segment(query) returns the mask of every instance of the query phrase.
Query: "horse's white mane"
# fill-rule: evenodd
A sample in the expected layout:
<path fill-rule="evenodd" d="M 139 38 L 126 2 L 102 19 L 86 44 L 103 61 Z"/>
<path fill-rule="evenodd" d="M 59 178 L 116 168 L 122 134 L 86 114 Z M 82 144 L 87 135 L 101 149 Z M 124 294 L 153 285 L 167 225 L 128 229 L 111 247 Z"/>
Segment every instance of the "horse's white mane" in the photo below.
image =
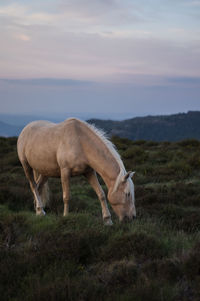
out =
<path fill-rule="evenodd" d="M 115 145 L 110 141 L 105 132 L 101 129 L 97 128 L 94 124 L 90 124 L 84 121 L 81 121 L 87 126 L 97 135 L 115 158 L 120 167 L 120 171 L 116 179 L 114 187 L 112 193 L 114 193 L 117 189 L 120 183 L 124 177 L 126 173 L 126 171 L 123 163 L 119 154 L 116 149 Z M 129 184 L 132 183 L 131 179 L 129 178 L 127 183 L 128 183 L 125 188 L 125 192 L 129 192 L 131 189 L 131 194 L 133 195 L 134 193 L 133 186 Z"/>
<path fill-rule="evenodd" d="M 115 145 L 111 142 L 105 132 L 101 129 L 97 128 L 94 124 L 90 124 L 84 121 L 80 121 L 82 122 L 98 136 L 107 148 L 115 158 L 117 162 L 118 163 L 120 168 L 120 173 L 118 174 L 124 174 L 125 170 L 125 168 L 120 156 L 116 149 Z"/>

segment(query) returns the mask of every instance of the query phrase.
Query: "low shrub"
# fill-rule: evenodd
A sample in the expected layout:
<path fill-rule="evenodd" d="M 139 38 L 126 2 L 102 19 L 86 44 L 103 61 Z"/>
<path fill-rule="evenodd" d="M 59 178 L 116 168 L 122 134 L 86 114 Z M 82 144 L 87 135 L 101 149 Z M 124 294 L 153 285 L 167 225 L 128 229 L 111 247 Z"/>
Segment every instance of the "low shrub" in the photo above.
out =
<path fill-rule="evenodd" d="M 153 258 L 161 258 L 167 256 L 168 251 L 162 241 L 150 234 L 143 232 L 140 233 L 128 234 L 124 234 L 123 236 L 117 237 L 112 238 L 108 243 L 103 249 L 101 255 L 102 260 L 119 260 L 122 258 L 137 258 L 138 261 L 149 260 Z"/>
<path fill-rule="evenodd" d="M 183 140 L 177 143 L 179 146 L 184 147 L 190 147 L 188 148 L 193 147 L 199 147 L 200 145 L 200 141 L 195 139 L 187 139 Z"/>
<path fill-rule="evenodd" d="M 136 163 L 134 164 L 142 163 L 146 161 L 148 156 L 146 152 L 139 146 L 135 145 L 137 146 L 132 146 L 123 152 L 122 155 L 123 158 L 126 159 L 130 160 L 130 158 L 133 162 L 130 164 Z"/>

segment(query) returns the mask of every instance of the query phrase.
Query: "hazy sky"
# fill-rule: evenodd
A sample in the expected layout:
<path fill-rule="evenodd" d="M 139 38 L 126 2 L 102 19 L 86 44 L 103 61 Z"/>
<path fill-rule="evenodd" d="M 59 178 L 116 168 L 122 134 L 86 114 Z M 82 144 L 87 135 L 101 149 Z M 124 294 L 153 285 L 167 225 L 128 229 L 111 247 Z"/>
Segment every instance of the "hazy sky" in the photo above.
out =
<path fill-rule="evenodd" d="M 164 114 L 194 110 L 200 110 L 200 0 L 66 0 L 22 0 L 16 1 L 0 0 L 0 113 L 58 114 L 68 112 L 96 115 L 100 113 L 110 116 L 131 116 L 153 114 Z"/>

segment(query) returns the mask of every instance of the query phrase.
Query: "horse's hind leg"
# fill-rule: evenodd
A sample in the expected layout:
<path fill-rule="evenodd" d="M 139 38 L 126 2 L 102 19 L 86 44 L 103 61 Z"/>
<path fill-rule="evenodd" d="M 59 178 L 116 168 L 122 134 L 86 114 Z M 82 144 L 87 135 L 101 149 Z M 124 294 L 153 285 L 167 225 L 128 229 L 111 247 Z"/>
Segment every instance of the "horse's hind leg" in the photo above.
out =
<path fill-rule="evenodd" d="M 111 225 L 113 224 L 111 219 L 111 215 L 108 208 L 106 199 L 105 194 L 97 178 L 96 172 L 93 170 L 85 174 L 86 177 L 91 185 L 95 191 L 100 201 L 102 209 L 102 213 L 103 219 L 105 225 Z"/>
<path fill-rule="evenodd" d="M 37 215 L 45 215 L 45 211 L 43 210 L 43 206 L 40 197 L 37 187 L 37 185 L 34 179 L 33 170 L 27 162 L 22 162 L 22 163 L 24 170 L 26 176 L 29 181 L 30 187 L 34 196 L 36 212 Z"/>
<path fill-rule="evenodd" d="M 36 170 L 33 170 L 34 179 L 36 183 L 40 198 L 42 202 L 43 208 L 49 201 L 49 191 L 48 182 L 47 184 L 48 177 L 45 176 L 38 173 L 37 172 Z"/>

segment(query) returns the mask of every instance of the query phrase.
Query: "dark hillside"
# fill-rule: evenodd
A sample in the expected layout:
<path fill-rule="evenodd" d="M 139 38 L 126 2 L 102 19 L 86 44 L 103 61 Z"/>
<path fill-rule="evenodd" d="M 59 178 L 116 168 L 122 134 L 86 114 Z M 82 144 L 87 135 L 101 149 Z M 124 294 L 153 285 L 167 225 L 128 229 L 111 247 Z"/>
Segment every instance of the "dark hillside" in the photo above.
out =
<path fill-rule="evenodd" d="M 111 136 L 115 136 L 115 135 L 133 140 L 140 140 L 140 139 L 156 141 L 178 141 L 189 138 L 200 139 L 200 112 L 187 112 L 189 113 L 184 113 L 166 116 L 155 116 L 139 117 L 127 120 L 122 121 L 102 120 L 95 119 L 89 120 L 90 123 L 94 123 L 97 127 L 104 129 Z"/>
<path fill-rule="evenodd" d="M 59 179 L 50 179 L 50 187 L 52 192 L 51 201 L 47 209 L 47 217 L 35 217 L 33 206 L 33 198 L 16 153 L 16 138 L 0 138 L 0 296 L 2 301 L 19 301 L 23 300 L 38 301 L 70 300 L 74 301 L 93 300 L 184 301 L 195 301 L 200 300 L 200 210 L 200 142 L 196 140 L 186 140 L 179 142 L 156 142 L 140 140 L 134 141 L 114 136 L 113 142 L 117 147 L 128 170 L 136 170 L 134 181 L 135 185 L 137 217 L 131 224 L 120 224 L 112 211 L 114 225 L 110 227 L 103 226 L 100 205 L 95 193 L 83 177 L 76 177 L 71 180 L 71 191 L 70 214 L 67 218 L 62 217 L 63 206 L 61 188 Z"/>
<path fill-rule="evenodd" d="M 98 127 L 103 129 L 111 136 L 118 136 L 127 138 L 133 140 L 138 140 L 167 141 L 179 141 L 185 139 L 196 139 L 200 140 L 200 112 L 195 112 L 182 113 L 173 115 L 161 116 L 155 116 L 139 117 L 121 121 L 106 120 L 94 119 L 89 120 L 90 123 L 94 123 Z M 9 116 L 8 114 L 7 118 L 10 122 L 11 118 L 14 125 L 16 121 L 16 126 L 7 124 L 0 121 L 0 136 L 8 137 L 13 136 L 18 136 L 23 127 L 18 125 L 19 123 L 19 116 Z M 22 116 L 22 122 L 26 122 L 24 125 L 34 119 L 34 117 L 28 116 Z M 40 117 L 36 117 L 35 115 L 35 120 L 42 118 Z M 4 115 L 4 120 L 6 117 Z"/>

